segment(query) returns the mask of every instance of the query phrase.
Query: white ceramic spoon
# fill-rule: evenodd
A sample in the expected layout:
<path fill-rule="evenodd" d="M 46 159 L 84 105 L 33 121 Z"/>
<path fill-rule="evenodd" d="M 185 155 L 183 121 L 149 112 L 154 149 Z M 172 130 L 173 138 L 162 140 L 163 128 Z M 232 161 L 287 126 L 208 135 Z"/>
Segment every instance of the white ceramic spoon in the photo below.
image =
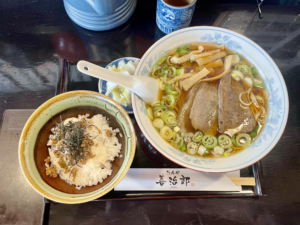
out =
<path fill-rule="evenodd" d="M 145 102 L 151 102 L 158 99 L 159 87 L 159 82 L 155 79 L 151 77 L 141 76 L 130 76 L 119 73 L 112 71 L 106 69 L 86 61 L 82 60 L 78 62 L 77 67 L 80 72 L 103 80 L 109 81 L 124 87 L 130 90 L 139 96 Z"/>

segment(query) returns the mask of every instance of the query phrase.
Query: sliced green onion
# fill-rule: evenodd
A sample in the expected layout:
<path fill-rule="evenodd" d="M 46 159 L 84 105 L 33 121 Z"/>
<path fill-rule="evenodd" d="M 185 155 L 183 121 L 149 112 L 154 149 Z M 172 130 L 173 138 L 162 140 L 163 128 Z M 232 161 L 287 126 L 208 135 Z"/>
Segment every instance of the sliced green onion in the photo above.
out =
<path fill-rule="evenodd" d="M 160 130 L 160 134 L 164 139 L 169 140 L 173 137 L 173 132 L 171 128 L 167 126 L 163 126 Z"/>
<path fill-rule="evenodd" d="M 197 151 L 198 145 L 194 142 L 189 142 L 187 145 L 187 151 L 189 154 L 194 155 Z"/>
<path fill-rule="evenodd" d="M 154 119 L 152 123 L 153 123 L 154 127 L 160 129 L 164 126 L 164 121 L 162 119 L 158 118 Z"/>
<path fill-rule="evenodd" d="M 167 110 L 167 106 L 163 105 L 157 105 L 153 107 L 153 111 L 156 111 L 158 109 L 163 109 Z"/>
<path fill-rule="evenodd" d="M 180 136 L 184 138 L 186 135 L 186 131 L 185 130 L 181 130 L 178 132 Z"/>
<path fill-rule="evenodd" d="M 263 104 L 265 103 L 265 102 L 264 98 L 258 95 L 256 96 L 255 96 L 257 100 Z"/>
<path fill-rule="evenodd" d="M 176 119 L 177 116 L 175 112 L 171 110 L 170 110 L 163 112 L 161 116 L 161 118 L 170 117 L 174 119 Z"/>
<path fill-rule="evenodd" d="M 186 150 L 186 147 L 184 143 L 181 147 L 181 150 L 184 151 Z"/>
<path fill-rule="evenodd" d="M 182 56 L 189 53 L 189 51 L 185 50 L 181 50 L 177 52 L 181 55 L 179 56 Z"/>
<path fill-rule="evenodd" d="M 203 136 L 202 132 L 199 131 L 195 133 L 192 139 L 194 142 L 201 142 Z"/>
<path fill-rule="evenodd" d="M 162 58 L 161 57 L 157 63 L 158 66 L 162 64 L 166 59 L 168 57 L 164 56 Z"/>
<path fill-rule="evenodd" d="M 158 72 L 158 75 L 161 77 L 165 75 L 167 75 L 166 70 L 161 70 L 161 72 Z"/>
<path fill-rule="evenodd" d="M 177 118 L 176 117 L 176 113 L 174 111 L 168 110 L 163 112 L 162 111 L 161 118 L 163 119 L 169 117 L 173 119 Z"/>
<path fill-rule="evenodd" d="M 181 138 L 179 134 L 175 132 L 173 132 L 173 137 L 175 145 L 176 144 L 180 142 L 180 138 Z"/>
<path fill-rule="evenodd" d="M 174 141 L 174 146 L 177 148 L 181 148 L 184 143 L 182 136 L 181 138 L 180 136 L 177 143 L 177 138 L 175 142 Z"/>
<path fill-rule="evenodd" d="M 248 147 L 251 143 L 251 139 L 250 135 L 245 133 L 240 133 L 242 134 L 238 134 L 236 138 L 236 144 L 240 147 Z"/>
<path fill-rule="evenodd" d="M 153 113 L 152 107 L 151 109 L 149 106 L 149 109 L 148 107 L 146 111 L 149 118 L 151 119 L 149 120 L 154 120 Z"/>
<path fill-rule="evenodd" d="M 157 118 L 161 117 L 161 114 L 166 110 L 164 109 L 160 108 L 162 109 L 157 109 L 153 111 L 153 114 L 155 118 Z"/>
<path fill-rule="evenodd" d="M 254 66 L 252 65 L 250 66 L 251 72 L 255 78 L 258 78 L 259 77 L 257 72 Z"/>
<path fill-rule="evenodd" d="M 217 142 L 217 138 L 211 135 L 204 135 L 202 139 L 202 143 L 205 147 L 209 149 L 214 148 L 217 144 L 218 140 Z"/>
<path fill-rule="evenodd" d="M 258 123 L 254 130 L 250 135 L 251 138 L 253 139 L 257 134 L 260 128 L 260 124 Z"/>
<path fill-rule="evenodd" d="M 244 79 L 244 76 L 242 72 L 238 70 L 233 70 L 231 74 L 231 75 L 235 80 L 239 81 L 240 79 Z"/>
<path fill-rule="evenodd" d="M 263 81 L 259 79 L 254 78 L 254 82 L 259 84 L 263 84 Z"/>
<path fill-rule="evenodd" d="M 237 146 L 236 140 L 236 136 L 233 136 L 231 139 L 233 145 L 236 146 Z"/>
<path fill-rule="evenodd" d="M 167 94 L 174 95 L 178 95 L 179 94 L 178 91 L 173 91 L 171 86 L 167 83 L 165 86 L 165 90 Z"/>
<path fill-rule="evenodd" d="M 172 78 L 176 76 L 176 68 L 174 67 L 169 67 L 170 71 L 171 72 L 169 77 Z"/>
<path fill-rule="evenodd" d="M 159 105 L 160 101 L 158 100 L 154 100 L 156 101 L 151 102 L 151 106 L 154 107 L 154 106 Z"/>
<path fill-rule="evenodd" d="M 213 150 L 213 154 L 214 153 L 217 155 L 223 155 L 224 151 L 224 150 L 225 149 L 220 146 L 215 146 Z"/>
<path fill-rule="evenodd" d="M 240 62 L 240 58 L 236 53 L 234 56 L 233 54 L 232 61 L 233 66 L 234 65 Z"/>
<path fill-rule="evenodd" d="M 231 138 L 226 135 L 220 135 L 218 138 L 218 142 L 221 147 L 225 149 L 228 149 L 232 147 L 232 143 Z"/>
<path fill-rule="evenodd" d="M 238 65 L 237 64 L 236 69 L 240 71 L 245 75 L 247 75 L 251 74 L 251 70 L 249 66 L 245 65 Z"/>
<path fill-rule="evenodd" d="M 169 67 L 166 65 L 161 69 L 161 72 L 158 72 L 158 75 L 162 77 L 163 76 L 168 73 L 167 72 L 167 71 Z"/>
<path fill-rule="evenodd" d="M 171 85 L 167 82 L 166 82 L 165 86 L 165 90 L 166 92 L 170 89 L 172 89 Z"/>
<path fill-rule="evenodd" d="M 236 81 L 240 81 L 240 77 L 235 74 L 236 73 L 231 73 L 232 78 L 236 80 Z"/>
<path fill-rule="evenodd" d="M 184 67 L 180 67 L 182 68 L 176 69 L 176 76 L 180 76 L 180 75 L 184 74 Z"/>
<path fill-rule="evenodd" d="M 204 158 L 208 155 L 210 150 L 208 149 L 206 149 L 205 153 L 203 155 Z"/>
<path fill-rule="evenodd" d="M 193 133 L 187 133 L 185 137 L 186 142 L 191 142 L 194 135 Z"/>
<path fill-rule="evenodd" d="M 176 50 L 190 50 L 191 46 L 190 48 L 190 45 L 183 45 L 185 46 L 181 46 Z"/>
<path fill-rule="evenodd" d="M 253 85 L 260 88 L 265 88 L 265 85 L 263 84 L 261 84 L 254 82 Z"/>
<path fill-rule="evenodd" d="M 172 136 L 173 140 L 176 140 L 177 136 L 176 132 L 173 132 L 173 138 Z"/>
<path fill-rule="evenodd" d="M 173 127 L 177 126 L 177 122 L 176 118 L 177 116 L 175 112 L 170 110 L 166 111 L 161 114 L 161 117 L 166 124 L 167 125 Z"/>
<path fill-rule="evenodd" d="M 155 72 L 161 68 L 160 66 L 153 66 L 151 73 L 151 76 L 155 78 L 157 78 L 157 75 L 156 77 Z"/>
<path fill-rule="evenodd" d="M 167 125 L 171 127 L 173 127 L 177 126 L 178 123 L 176 119 L 173 119 L 168 117 L 163 120 L 165 123 Z"/>
<path fill-rule="evenodd" d="M 188 54 L 190 50 L 190 45 L 184 45 L 186 46 L 182 46 L 177 49 L 177 52 L 181 55 Z"/>
<path fill-rule="evenodd" d="M 223 156 L 226 157 L 228 157 L 228 152 L 224 152 Z"/>
<path fill-rule="evenodd" d="M 190 63 L 193 63 L 195 61 L 191 60 L 190 59 Z"/>
<path fill-rule="evenodd" d="M 167 95 L 162 98 L 165 100 L 165 104 L 169 109 L 173 109 L 175 106 L 175 104 L 176 100 L 174 95 Z"/>

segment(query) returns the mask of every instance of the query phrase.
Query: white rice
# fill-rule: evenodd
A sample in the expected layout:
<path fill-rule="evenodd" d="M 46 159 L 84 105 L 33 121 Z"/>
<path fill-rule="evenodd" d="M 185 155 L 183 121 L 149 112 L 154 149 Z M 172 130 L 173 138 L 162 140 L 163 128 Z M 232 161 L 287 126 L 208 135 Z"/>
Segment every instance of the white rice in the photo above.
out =
<path fill-rule="evenodd" d="M 92 129 L 86 129 L 91 137 L 97 137 L 93 139 L 94 144 L 91 148 L 91 153 L 96 156 L 88 159 L 84 165 L 80 164 L 80 167 L 77 166 L 78 170 L 75 177 L 75 179 L 73 182 L 73 176 L 70 176 L 70 172 L 64 173 L 65 170 L 61 168 L 58 163 L 59 159 L 53 154 L 54 150 L 57 150 L 55 145 L 52 145 L 51 140 L 47 143 L 52 147 L 49 150 L 49 154 L 51 159 L 51 163 L 55 165 L 60 178 L 64 180 L 71 185 L 76 185 L 77 190 L 82 187 L 95 185 L 102 182 L 110 175 L 112 174 L 112 161 L 120 154 L 121 146 L 117 139 L 116 135 L 120 131 L 117 129 L 114 130 L 108 125 L 106 117 L 99 114 L 90 119 L 86 118 L 87 122 L 88 121 L 98 128 L 101 132 L 100 135 L 96 128 L 92 126 Z M 65 125 L 70 120 L 75 122 L 80 120 L 76 118 L 70 118 L 64 121 Z M 106 134 L 106 130 L 109 130 L 113 132 L 113 134 L 110 138 Z"/>

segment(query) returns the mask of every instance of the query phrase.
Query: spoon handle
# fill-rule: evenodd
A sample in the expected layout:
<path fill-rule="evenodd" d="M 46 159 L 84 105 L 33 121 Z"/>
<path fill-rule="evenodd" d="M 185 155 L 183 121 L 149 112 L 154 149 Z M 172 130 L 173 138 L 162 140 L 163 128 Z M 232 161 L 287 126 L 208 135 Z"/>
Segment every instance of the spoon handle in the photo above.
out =
<path fill-rule="evenodd" d="M 86 61 L 79 61 L 77 65 L 78 70 L 84 74 L 98 78 L 104 80 L 109 81 L 122 86 L 130 90 L 141 97 L 145 102 L 152 102 L 158 98 L 159 90 L 159 82 L 155 79 L 151 77 L 143 76 L 130 76 L 119 73 L 112 71 L 106 69 Z"/>
<path fill-rule="evenodd" d="M 134 85 L 134 80 L 133 76 L 124 75 L 124 74 L 111 71 L 86 61 L 82 60 L 78 62 L 77 67 L 80 72 L 84 73 L 96 78 L 112 82 L 120 85 L 131 90 L 133 90 L 132 89 Z"/>

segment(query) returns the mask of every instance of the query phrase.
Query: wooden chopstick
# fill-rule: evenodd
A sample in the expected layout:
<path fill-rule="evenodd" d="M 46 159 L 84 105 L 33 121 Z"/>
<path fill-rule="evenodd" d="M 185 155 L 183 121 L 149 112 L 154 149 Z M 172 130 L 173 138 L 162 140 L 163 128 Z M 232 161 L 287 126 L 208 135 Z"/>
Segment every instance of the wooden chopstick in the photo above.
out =
<path fill-rule="evenodd" d="M 255 178 L 253 177 L 229 177 L 229 178 L 234 184 L 239 185 L 251 186 L 255 186 L 256 182 L 255 184 Z"/>

